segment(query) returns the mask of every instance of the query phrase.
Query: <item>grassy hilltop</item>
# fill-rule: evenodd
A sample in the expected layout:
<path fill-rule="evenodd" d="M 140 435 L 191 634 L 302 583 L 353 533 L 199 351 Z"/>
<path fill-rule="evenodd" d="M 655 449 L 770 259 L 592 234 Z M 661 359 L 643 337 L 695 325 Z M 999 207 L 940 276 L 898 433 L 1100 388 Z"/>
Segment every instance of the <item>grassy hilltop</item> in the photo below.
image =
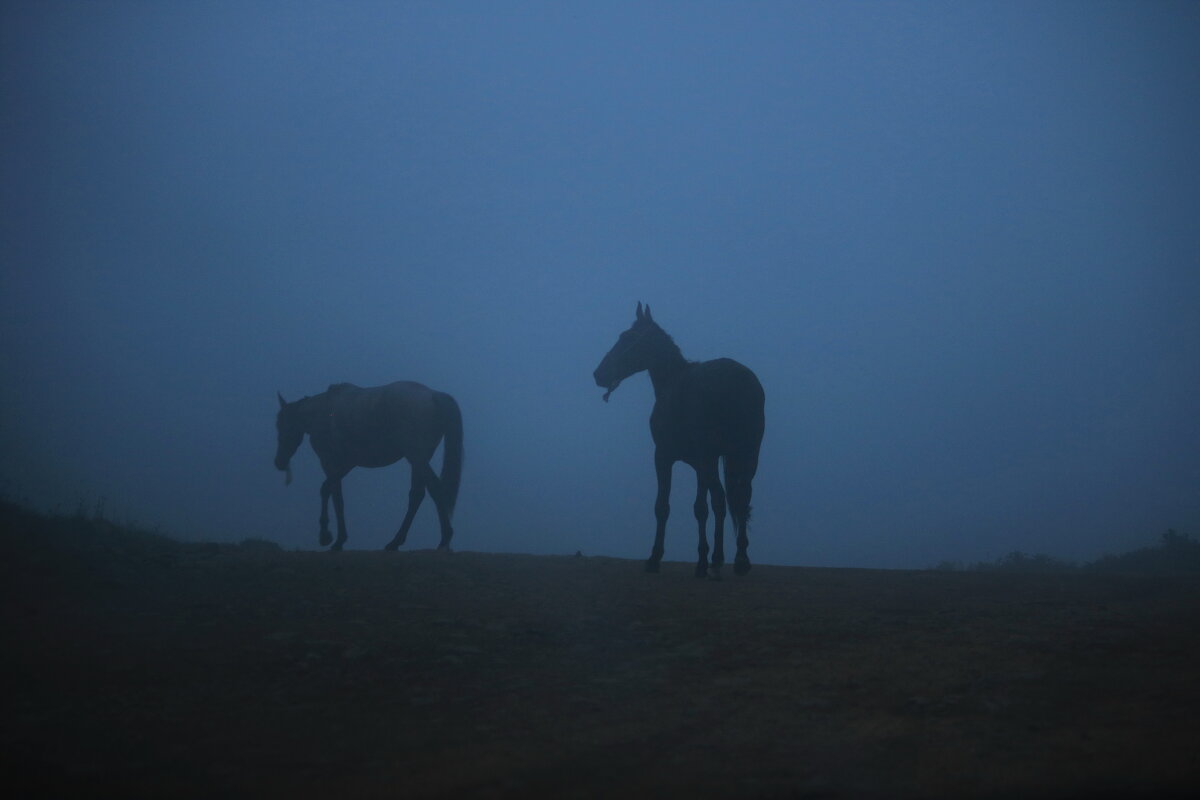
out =
<path fill-rule="evenodd" d="M 287 552 L 260 540 L 231 545 L 185 543 L 82 516 L 48 517 L 6 503 L 0 509 L 4 548 L 4 675 L 11 692 L 2 743 L 6 777 L 32 782 L 38 796 L 115 791 L 134 796 L 526 796 L 537 793 L 573 797 L 691 793 L 717 797 L 856 797 L 1155 796 L 1200 786 L 1195 718 L 1200 705 L 1200 590 L 1195 577 L 1094 569 L 901 571 L 757 566 L 744 578 L 697 582 L 688 563 L 666 563 L 660 575 L 645 575 L 635 560 L 456 552 Z"/>

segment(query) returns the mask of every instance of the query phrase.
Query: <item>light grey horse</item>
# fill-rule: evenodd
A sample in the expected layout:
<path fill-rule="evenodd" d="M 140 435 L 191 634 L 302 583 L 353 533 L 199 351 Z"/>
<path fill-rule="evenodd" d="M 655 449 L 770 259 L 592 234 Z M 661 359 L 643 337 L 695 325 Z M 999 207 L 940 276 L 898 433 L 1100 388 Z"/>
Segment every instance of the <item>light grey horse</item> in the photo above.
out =
<path fill-rule="evenodd" d="M 332 384 L 326 392 L 289 403 L 280 394 L 277 420 L 278 444 L 274 462 L 277 469 L 286 472 L 286 484 L 291 482 L 290 460 L 307 434 L 326 476 L 321 488 L 320 544 L 341 550 L 347 538 L 341 480 L 353 467 L 384 467 L 407 457 L 411 465 L 411 485 L 407 512 L 398 531 L 384 549 L 393 550 L 403 544 L 427 489 L 437 509 L 441 531 L 440 548 L 448 548 L 453 534 L 451 520 L 459 490 L 463 458 L 463 435 L 461 413 L 455 398 L 414 382 L 402 381 L 365 389 L 348 383 Z M 441 477 L 433 471 L 429 462 L 443 437 L 445 442 Z M 328 500 L 332 497 L 337 518 L 338 536 L 333 540 L 328 525 Z"/>

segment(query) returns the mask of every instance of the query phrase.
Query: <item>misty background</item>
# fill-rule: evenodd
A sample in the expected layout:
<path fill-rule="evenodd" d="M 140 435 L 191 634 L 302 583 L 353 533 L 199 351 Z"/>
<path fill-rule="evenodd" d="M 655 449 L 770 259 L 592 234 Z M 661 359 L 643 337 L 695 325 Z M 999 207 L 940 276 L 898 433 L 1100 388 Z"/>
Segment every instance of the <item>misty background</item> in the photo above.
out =
<path fill-rule="evenodd" d="M 1200 6 L 1190 2 L 634 3 L 5 2 L 0 13 L 2 240 L 0 486 L 8 497 L 69 512 L 81 506 L 190 539 L 270 538 L 288 548 L 316 548 L 321 472 L 307 442 L 295 457 L 292 487 L 274 469 L 276 390 L 292 401 L 343 380 L 367 386 L 409 378 L 454 395 L 464 411 L 466 459 L 454 548 L 644 558 L 652 545 L 654 490 L 648 378 L 630 377 L 605 404 L 590 374 L 643 300 L 690 359 L 730 356 L 755 369 L 767 393 L 767 428 L 755 490 L 750 555 L 756 563 L 913 568 L 995 558 L 1015 549 L 1080 560 L 1147 544 L 1169 527 L 1200 534 Z M 350 548 L 382 548 L 401 522 L 409 480 L 407 465 L 351 472 L 344 483 Z M 677 464 L 666 559 L 694 560 L 693 473 Z M 426 499 L 405 549 L 436 546 L 436 514 Z"/>

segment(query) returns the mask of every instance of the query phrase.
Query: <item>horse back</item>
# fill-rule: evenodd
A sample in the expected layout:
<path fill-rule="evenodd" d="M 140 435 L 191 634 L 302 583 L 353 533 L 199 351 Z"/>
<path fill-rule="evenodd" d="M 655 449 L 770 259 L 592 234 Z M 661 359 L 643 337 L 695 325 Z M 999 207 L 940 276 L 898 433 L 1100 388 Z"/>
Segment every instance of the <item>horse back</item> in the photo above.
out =
<path fill-rule="evenodd" d="M 765 426 L 765 393 L 754 371 L 734 360 L 722 358 L 688 365 L 669 392 L 657 399 L 651 419 L 652 434 L 657 445 L 685 460 L 698 457 L 726 456 L 757 457 Z"/>
<path fill-rule="evenodd" d="M 399 381 L 380 386 L 364 388 L 346 384 L 330 387 L 331 424 L 334 441 L 347 457 L 361 466 L 386 466 L 403 458 L 428 460 L 441 438 L 441 432 L 437 425 L 433 390 L 419 383 L 408 381 Z"/>

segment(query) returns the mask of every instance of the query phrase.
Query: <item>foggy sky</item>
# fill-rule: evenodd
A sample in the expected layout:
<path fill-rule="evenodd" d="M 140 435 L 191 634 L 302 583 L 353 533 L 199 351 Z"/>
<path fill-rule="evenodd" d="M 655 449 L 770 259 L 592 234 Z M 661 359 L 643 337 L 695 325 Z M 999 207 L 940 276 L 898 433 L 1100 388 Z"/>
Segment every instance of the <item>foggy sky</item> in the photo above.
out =
<path fill-rule="evenodd" d="M 1200 7 L 1191 3 L 614 3 L 5 3 L 0 14 L 2 231 L 0 485 L 8 496 L 68 511 L 104 499 L 107 513 L 191 539 L 269 538 L 288 548 L 316 548 L 320 470 L 307 442 L 295 458 L 292 487 L 273 468 L 275 391 L 293 400 L 344 380 L 366 386 L 410 378 L 455 395 L 464 413 L 466 460 L 454 547 L 469 550 L 647 556 L 654 528 L 650 380 L 633 376 L 604 404 L 590 374 L 643 300 L 690 359 L 730 356 L 755 369 L 767 393 L 767 427 L 755 490 L 750 555 L 756 563 L 906 567 L 995 558 L 1015 549 L 1081 560 L 1150 543 L 1168 527 L 1200 534 L 1200 201 Z M 400 524 L 409 466 L 353 471 L 344 482 L 351 548 L 381 548 Z M 677 464 L 666 559 L 694 560 L 693 473 Z M 437 517 L 427 500 L 405 547 L 435 546 Z"/>

